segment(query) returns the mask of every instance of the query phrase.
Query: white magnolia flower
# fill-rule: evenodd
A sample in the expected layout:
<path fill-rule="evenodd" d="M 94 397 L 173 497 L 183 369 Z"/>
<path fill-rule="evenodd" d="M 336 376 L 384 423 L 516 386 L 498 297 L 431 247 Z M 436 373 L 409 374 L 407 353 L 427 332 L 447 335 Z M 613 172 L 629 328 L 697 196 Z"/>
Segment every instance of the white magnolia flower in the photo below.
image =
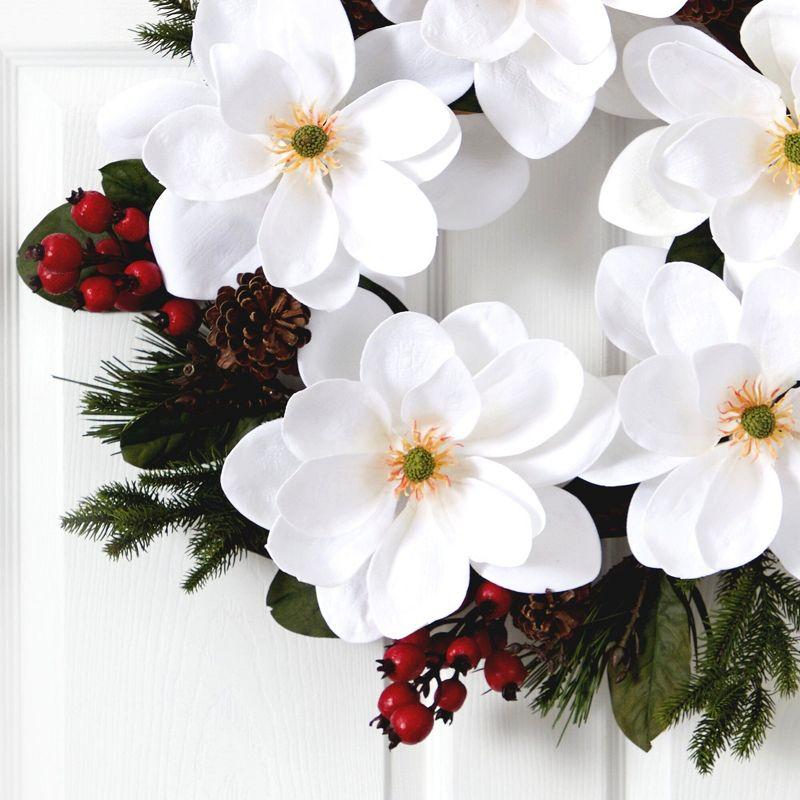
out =
<path fill-rule="evenodd" d="M 609 448 L 582 477 L 605 486 L 638 483 L 628 518 L 628 539 L 638 560 L 680 578 L 694 578 L 745 564 L 770 547 L 792 573 L 800 576 L 800 537 L 796 522 L 800 501 L 800 428 L 794 419 L 800 396 L 794 387 L 800 374 L 800 339 L 797 335 L 800 303 L 800 273 L 780 268 L 763 271 L 748 284 L 741 301 L 716 277 L 699 266 L 683 263 L 664 264 L 666 251 L 659 248 L 625 247 L 609 251 L 601 265 L 595 289 L 598 311 L 610 341 L 641 361 L 620 382 L 618 403 L 622 426 Z"/>
<path fill-rule="evenodd" d="M 788 250 L 800 233 L 800 140 L 795 99 L 800 90 L 800 9 L 794 0 L 762 0 L 747 17 L 741 29 L 742 45 L 763 74 L 756 73 L 708 35 L 689 27 L 675 26 L 650 30 L 633 38 L 625 50 L 624 69 L 631 88 L 643 105 L 667 123 L 636 138 L 614 163 L 601 192 L 600 211 L 607 220 L 637 233 L 659 237 L 686 232 L 710 216 L 713 236 L 726 255 L 740 262 L 754 262 L 775 258 Z"/>
<path fill-rule="evenodd" d="M 432 87 L 446 78 L 464 91 L 473 83 L 482 109 L 495 128 L 516 150 L 530 158 L 543 158 L 564 146 L 583 128 L 595 105 L 612 113 L 636 117 L 651 116 L 634 100 L 617 68 L 617 52 L 632 36 L 652 25 L 652 18 L 668 17 L 684 4 L 679 0 L 635 0 L 603 3 L 599 0 L 537 0 L 464 2 L 460 0 L 377 0 L 376 5 L 395 25 L 371 32 L 357 41 L 359 63 L 380 64 L 377 73 L 387 77 L 410 77 Z"/>
<path fill-rule="evenodd" d="M 585 372 L 575 356 L 559 342 L 530 339 L 520 318 L 503 303 L 484 303 L 463 307 L 439 323 L 419 313 L 398 314 L 380 325 L 365 343 L 357 376 L 332 373 L 290 399 L 284 419 L 267 423 L 243 439 L 227 458 L 221 480 L 226 495 L 244 515 L 270 530 L 269 553 L 281 569 L 316 587 L 322 614 L 341 639 L 366 642 L 382 635 L 400 637 L 455 610 L 465 598 L 471 565 L 488 579 L 519 591 L 561 590 L 591 581 L 600 568 L 600 544 L 595 526 L 581 502 L 555 485 L 566 482 L 593 463 L 615 433 L 614 394 Z"/>

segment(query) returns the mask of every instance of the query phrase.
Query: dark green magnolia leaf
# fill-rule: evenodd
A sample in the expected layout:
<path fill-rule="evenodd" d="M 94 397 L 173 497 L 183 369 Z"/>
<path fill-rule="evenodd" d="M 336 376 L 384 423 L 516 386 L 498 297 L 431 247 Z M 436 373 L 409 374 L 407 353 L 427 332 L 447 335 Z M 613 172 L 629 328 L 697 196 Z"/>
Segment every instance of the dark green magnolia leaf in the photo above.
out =
<path fill-rule="evenodd" d="M 112 202 L 122 207 L 133 206 L 149 213 L 164 188 L 158 181 L 146 168 L 140 159 L 130 159 L 110 163 L 101 168 L 103 190 Z"/>
<path fill-rule="evenodd" d="M 652 741 L 666 728 L 660 713 L 664 704 L 675 696 L 690 678 L 691 640 L 685 607 L 670 584 L 668 578 L 663 575 L 642 610 L 641 624 L 638 628 L 640 641 L 639 656 L 626 672 L 609 664 L 608 674 L 613 712 L 618 725 L 628 739 L 645 751 L 650 751 Z"/>
<path fill-rule="evenodd" d="M 684 261 L 702 266 L 721 278 L 723 277 L 724 255 L 712 238 L 709 221 L 705 221 L 695 229 L 674 239 L 667 256 L 667 262 Z"/>
<path fill-rule="evenodd" d="M 449 105 L 453 111 L 467 113 L 483 113 L 474 86 L 473 86 L 460 98 Z"/>
<path fill-rule="evenodd" d="M 321 638 L 336 638 L 327 625 L 319 609 L 314 586 L 300 582 L 294 577 L 279 571 L 273 580 L 268 591 L 266 602 L 275 621 L 284 628 L 296 634 Z"/>
<path fill-rule="evenodd" d="M 202 458 L 211 451 L 225 457 L 241 438 L 270 417 L 265 415 L 253 417 L 239 417 L 241 412 L 215 413 L 208 414 L 168 411 L 161 407 L 133 421 L 123 432 L 120 438 L 121 451 L 125 462 L 142 469 L 160 468 L 177 460 L 190 460 L 196 457 Z"/>

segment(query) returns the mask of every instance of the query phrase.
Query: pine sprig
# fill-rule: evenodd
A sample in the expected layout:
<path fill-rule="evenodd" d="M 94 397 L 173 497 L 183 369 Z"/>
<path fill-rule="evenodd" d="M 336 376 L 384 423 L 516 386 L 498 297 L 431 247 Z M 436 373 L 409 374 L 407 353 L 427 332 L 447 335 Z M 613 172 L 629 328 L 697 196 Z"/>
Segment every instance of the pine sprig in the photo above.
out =
<path fill-rule="evenodd" d="M 133 29 L 138 44 L 151 51 L 170 57 L 185 57 L 191 55 L 192 27 L 197 7 L 197 0 L 149 0 L 163 20 L 152 23 L 142 24 Z"/>

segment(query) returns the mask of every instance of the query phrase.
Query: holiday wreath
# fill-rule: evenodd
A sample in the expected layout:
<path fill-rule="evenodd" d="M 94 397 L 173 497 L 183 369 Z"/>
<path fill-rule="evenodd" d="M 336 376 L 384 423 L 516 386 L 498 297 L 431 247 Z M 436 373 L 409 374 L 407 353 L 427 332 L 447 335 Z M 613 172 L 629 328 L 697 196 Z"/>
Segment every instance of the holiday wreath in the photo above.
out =
<path fill-rule="evenodd" d="M 509 701 L 523 695 L 537 713 L 580 725 L 606 681 L 621 731 L 644 750 L 666 728 L 688 715 L 700 715 L 689 752 L 698 769 L 709 772 L 723 750 L 749 758 L 772 725 L 776 700 L 800 691 L 800 531 L 800 429 L 793 416 L 800 373 L 800 133 L 795 105 L 800 94 L 800 9 L 793 0 L 572 0 L 464 3 L 460 0 L 241 0 L 152 0 L 164 19 L 137 30 L 142 44 L 174 57 L 191 57 L 191 78 L 136 85 L 101 109 L 98 129 L 116 159 L 100 169 L 102 190 L 77 189 L 33 230 L 19 249 L 18 273 L 45 300 L 88 312 L 141 312 L 142 345 L 134 364 L 111 357 L 84 391 L 81 412 L 94 420 L 88 434 L 113 445 L 141 472 L 134 481 L 105 485 L 62 519 L 65 530 L 102 540 L 111 558 L 137 556 L 158 536 L 186 533 L 194 564 L 183 585 L 192 592 L 248 554 L 270 557 L 279 569 L 266 594 L 272 617 L 293 632 L 360 642 L 391 639 L 378 668 L 386 679 L 374 722 L 391 747 L 425 740 L 437 719 L 449 724 L 467 698 L 461 675 L 481 668 L 489 687 Z M 572 140 L 594 110 L 663 121 L 622 151 L 600 191 L 600 213 L 633 233 L 673 240 L 670 247 L 621 246 L 605 254 L 597 275 L 595 304 L 606 334 L 635 364 L 625 376 L 593 377 L 564 344 L 530 337 L 514 310 L 500 302 L 468 305 L 437 321 L 402 305 L 402 279 L 428 267 L 439 230 L 483 226 L 514 206 L 528 186 L 528 158 L 544 158 Z M 623 537 L 632 552 L 600 577 L 603 539 Z"/>

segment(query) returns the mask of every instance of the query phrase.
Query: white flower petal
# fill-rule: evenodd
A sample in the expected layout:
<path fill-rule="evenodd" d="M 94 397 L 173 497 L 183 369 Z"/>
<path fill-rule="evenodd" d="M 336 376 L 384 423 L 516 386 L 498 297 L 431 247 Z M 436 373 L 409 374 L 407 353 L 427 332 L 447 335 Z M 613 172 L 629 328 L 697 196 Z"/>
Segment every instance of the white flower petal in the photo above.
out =
<path fill-rule="evenodd" d="M 573 496 L 558 487 L 540 488 L 537 493 L 546 513 L 546 525 L 541 534 L 534 539 L 530 554 L 526 563 L 518 567 L 504 568 L 483 564 L 474 564 L 476 571 L 488 580 L 515 591 L 526 593 L 543 593 L 548 590 L 563 591 L 584 585 L 592 581 L 599 574 L 602 556 L 600 541 L 595 525 L 585 507 Z"/>
<path fill-rule="evenodd" d="M 702 348 L 715 344 L 736 341 L 741 314 L 740 302 L 720 279 L 704 268 L 685 262 L 666 263 L 652 279 L 646 293 L 643 310 L 645 325 L 650 341 L 656 352 L 664 355 L 691 354 Z"/>
<path fill-rule="evenodd" d="M 478 373 L 499 355 L 512 347 L 529 340 L 529 335 L 521 318 L 510 306 L 499 302 L 482 302 L 463 306 L 452 312 L 441 322 L 441 326 L 454 342 L 456 354 L 464 363 L 473 375 Z"/>
<path fill-rule="evenodd" d="M 434 515 L 430 503 L 412 501 L 396 519 L 378 550 L 371 560 L 367 577 L 370 609 L 378 628 L 385 636 L 395 639 L 402 637 L 437 619 L 443 618 L 458 608 L 463 601 L 469 584 L 469 562 L 465 555 L 459 553 L 453 542 L 442 529 Z"/>
<path fill-rule="evenodd" d="M 283 174 L 266 210 L 258 237 L 258 242 L 266 277 L 273 286 L 288 287 L 308 282 L 321 275 L 332 263 L 337 251 L 339 238 L 339 221 L 334 203 L 321 175 L 317 174 L 312 180 L 300 170 Z"/>
<path fill-rule="evenodd" d="M 710 421 L 718 422 L 721 416 L 720 407 L 728 400 L 732 399 L 732 391 L 741 388 L 747 380 L 751 385 L 760 377 L 761 369 L 757 359 L 750 348 L 741 344 L 730 343 L 711 346 L 697 351 L 693 357 L 699 388 L 699 409 Z"/>
<path fill-rule="evenodd" d="M 312 313 L 308 327 L 312 334 L 311 341 L 298 351 L 298 368 L 304 383 L 309 386 L 327 378 L 359 379 L 361 354 L 367 339 L 380 324 L 391 317 L 392 313 L 388 306 L 372 292 L 358 288 L 350 301 L 343 307 L 332 312 L 316 311 Z"/>
<path fill-rule="evenodd" d="M 564 2 L 564 0 L 536 0 L 528 3 L 527 14 L 529 23 L 535 32 L 545 40 L 550 46 L 564 57 L 576 64 L 586 64 L 598 58 L 612 40 L 611 26 L 602 0 L 583 0 L 579 2 Z"/>
<path fill-rule="evenodd" d="M 361 380 L 373 387 L 386 402 L 398 421 L 402 402 L 408 392 L 433 376 L 444 362 L 455 355 L 453 342 L 444 330 L 432 318 L 413 312 L 405 312 L 391 317 L 377 327 L 367 340 L 361 359 Z"/>
<path fill-rule="evenodd" d="M 666 248 L 636 246 L 622 246 L 609 250 L 603 257 L 598 270 L 595 287 L 595 305 L 605 334 L 616 347 L 642 360 L 655 353 L 646 330 L 644 318 L 644 300 L 650 283 L 664 266 L 667 254 Z"/>
<path fill-rule="evenodd" d="M 163 192 L 152 209 L 149 221 L 149 235 L 156 259 L 161 269 L 166 290 L 174 296 L 200 300 L 212 300 L 222 286 L 235 285 L 237 273 L 254 271 L 262 263 L 256 247 L 257 232 L 272 191 L 271 187 L 264 191 L 231 200 L 219 202 L 197 202 L 182 199 L 170 191 Z"/>
<path fill-rule="evenodd" d="M 506 350 L 476 375 L 475 383 L 481 395 L 482 409 L 480 420 L 465 444 L 468 452 L 484 456 L 510 456 L 524 452 L 546 441 L 567 424 L 577 407 L 584 384 L 584 371 L 576 356 L 561 343 L 549 340 L 530 340 Z"/>
<path fill-rule="evenodd" d="M 367 563 L 345 585 L 329 588 L 317 587 L 317 600 L 321 612 L 332 632 L 342 640 L 351 643 L 369 643 L 381 638 L 381 633 L 376 626 L 370 610 L 366 581 Z"/>
<path fill-rule="evenodd" d="M 368 268 L 378 273 L 396 276 L 413 275 L 425 269 L 433 259 L 438 233 L 436 215 L 429 201 L 416 184 L 391 166 L 375 159 L 348 154 L 342 158 L 342 168 L 332 172 L 333 199 L 339 214 L 342 242 L 350 254 Z"/>
<path fill-rule="evenodd" d="M 221 488 L 232 505 L 243 515 L 260 526 L 269 529 L 275 524 L 279 516 L 276 503 L 276 497 L 281 487 L 300 465 L 282 439 L 282 420 L 274 420 L 265 423 L 246 435 L 233 449 L 225 460 L 221 475 Z"/>
<path fill-rule="evenodd" d="M 501 461 L 521 476 L 531 486 L 536 487 L 560 484 L 570 481 L 590 467 L 606 449 L 615 435 L 619 422 L 616 410 L 616 395 L 597 378 L 587 373 L 580 400 L 573 416 L 563 428 L 541 445 L 529 451 Z"/>
<path fill-rule="evenodd" d="M 168 188 L 183 198 L 191 200 L 220 201 L 232 199 L 256 192 L 268 186 L 278 175 L 273 156 L 260 139 L 235 131 L 224 122 L 218 109 L 208 106 L 194 106 L 170 114 L 152 129 L 146 139 L 143 150 L 143 159 L 148 170 Z"/>
<path fill-rule="evenodd" d="M 449 108 L 450 125 L 444 137 L 432 147 L 420 154 L 411 158 L 393 162 L 392 166 L 415 183 L 421 184 L 427 181 L 433 181 L 445 172 L 460 152 L 462 140 L 462 129 L 458 118 Z M 428 186 L 421 186 L 424 192 L 428 193 Z M 439 227 L 443 227 L 440 218 Z M 473 115 L 480 118 L 484 115 Z"/>
<path fill-rule="evenodd" d="M 647 236 L 675 236 L 692 230 L 705 220 L 708 215 L 701 212 L 686 212 L 672 207 L 657 189 L 650 174 L 650 159 L 667 127 L 659 127 L 642 134 L 627 146 L 614 162 L 602 186 L 599 203 L 600 214 L 606 221 L 635 233 Z"/>
<path fill-rule="evenodd" d="M 437 216 L 439 228 L 443 230 L 468 230 L 484 226 L 501 217 L 521 199 L 528 187 L 530 175 L 527 159 L 505 142 L 483 113 L 459 117 L 463 135 L 460 148 L 449 166 L 437 177 L 424 183 L 420 187 L 432 203 Z"/>
<path fill-rule="evenodd" d="M 518 151 L 529 158 L 543 158 L 559 150 L 572 140 L 583 127 L 591 114 L 595 103 L 592 95 L 567 102 L 553 100 L 541 91 L 532 81 L 524 64 L 515 54 L 496 62 L 485 64 L 475 64 L 475 89 L 482 108 L 487 117 L 507 142 Z"/>
<path fill-rule="evenodd" d="M 316 104 L 320 110 L 331 111 L 347 93 L 353 81 L 355 70 L 355 49 L 351 28 L 344 8 L 339 0 L 260 0 L 255 23 L 260 47 L 277 54 L 290 64 L 301 78 L 306 104 Z"/>
<path fill-rule="evenodd" d="M 432 428 L 437 428 L 444 434 L 458 440 L 465 438 L 474 428 L 481 413 L 481 402 L 479 393 L 468 370 L 458 358 L 452 357 L 443 363 L 431 377 L 408 392 L 403 399 L 401 409 L 401 417 L 409 429 L 416 424 L 421 431 Z"/>
<path fill-rule="evenodd" d="M 660 568 L 659 559 L 651 551 L 646 538 L 646 530 L 644 526 L 645 514 L 648 505 L 658 487 L 663 481 L 664 477 L 658 477 L 640 484 L 635 491 L 629 507 L 626 524 L 627 538 L 628 544 L 634 557 L 643 565 L 652 568 Z"/>
<path fill-rule="evenodd" d="M 283 433 L 285 442 L 299 460 L 304 461 L 336 455 L 385 452 L 389 444 L 391 416 L 382 398 L 370 387 L 359 382 L 342 379 L 330 379 L 321 381 L 291 397 L 285 411 Z"/>
<path fill-rule="evenodd" d="M 287 287 L 290 294 L 303 303 L 311 308 L 325 311 L 334 311 L 341 308 L 353 299 L 359 280 L 359 264 L 340 245 L 333 260 L 329 266 L 322 274 L 308 282 L 291 287 Z"/>
<path fill-rule="evenodd" d="M 418 82 L 432 91 L 444 102 L 448 104 L 463 96 L 473 83 L 473 66 L 470 61 L 454 58 L 433 49 L 422 39 L 421 22 L 414 21 L 376 29 L 363 35 L 356 40 L 356 55 L 357 67 L 355 80 L 348 95 L 351 99 L 363 95 L 371 89 L 394 80 L 404 79 Z"/>
<path fill-rule="evenodd" d="M 386 494 L 391 492 L 385 453 L 330 456 L 303 463 L 282 486 L 277 497 L 278 511 L 292 526 L 302 530 L 311 536 L 334 536 L 361 526 L 383 506 Z"/>
<path fill-rule="evenodd" d="M 141 158 L 145 138 L 156 124 L 174 111 L 198 105 L 216 105 L 216 96 L 211 89 L 200 83 L 184 80 L 159 78 L 137 84 L 113 96 L 98 112 L 97 121 L 98 132 L 105 146 L 113 155 L 114 159 Z"/>
<path fill-rule="evenodd" d="M 716 424 L 703 416 L 700 412 L 698 398 L 699 389 L 691 358 L 679 355 L 657 355 L 633 367 L 623 380 L 619 392 L 619 410 L 626 432 L 640 446 L 660 454 L 674 456 L 688 456 L 699 455 L 715 445 L 719 438 Z"/>
<path fill-rule="evenodd" d="M 680 0 L 603 0 L 606 6 L 626 12 L 655 18 L 668 17 L 677 13 L 686 4 Z"/>
<path fill-rule="evenodd" d="M 427 0 L 373 0 L 373 3 L 385 18 L 395 23 L 401 23 L 421 19 Z"/>
<path fill-rule="evenodd" d="M 800 518 L 800 447 L 796 440 L 790 440 L 783 446 L 775 463 L 775 467 L 780 481 L 783 503 L 782 520 L 777 534 L 770 546 L 773 552 L 781 561 L 785 569 L 797 578 L 800 574 L 800 528 L 797 523 Z"/>
<path fill-rule="evenodd" d="M 750 347 L 756 355 L 767 378 L 776 386 L 789 386 L 800 378 L 800 338 L 798 334 L 798 310 L 800 306 L 800 274 L 792 270 L 781 268 L 765 271 L 753 279 L 744 294 L 742 304 L 743 309 L 739 339 Z"/>

